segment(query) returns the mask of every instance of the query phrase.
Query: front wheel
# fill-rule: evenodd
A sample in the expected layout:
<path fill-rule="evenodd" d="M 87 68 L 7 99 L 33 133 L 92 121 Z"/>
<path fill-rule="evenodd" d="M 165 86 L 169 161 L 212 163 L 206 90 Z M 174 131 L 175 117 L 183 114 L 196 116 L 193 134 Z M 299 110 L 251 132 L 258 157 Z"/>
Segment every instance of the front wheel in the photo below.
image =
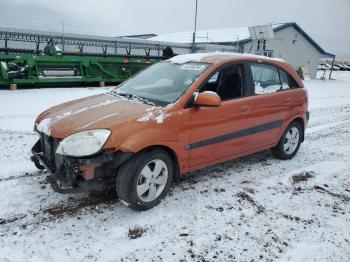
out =
<path fill-rule="evenodd" d="M 290 159 L 295 156 L 299 149 L 300 145 L 302 141 L 303 130 L 301 126 L 298 122 L 292 122 L 287 128 L 283 134 L 279 142 L 276 147 L 272 148 L 272 153 L 278 158 L 286 160 L 286 159 Z"/>
<path fill-rule="evenodd" d="M 139 210 L 146 210 L 151 208 L 160 203 L 161 199 L 165 197 L 171 185 L 174 173 L 174 164 L 168 153 L 160 149 L 154 149 L 149 151 L 139 153 L 126 162 L 120 169 L 117 176 L 117 191 L 119 199 L 125 204 L 126 204 L 132 208 Z"/>

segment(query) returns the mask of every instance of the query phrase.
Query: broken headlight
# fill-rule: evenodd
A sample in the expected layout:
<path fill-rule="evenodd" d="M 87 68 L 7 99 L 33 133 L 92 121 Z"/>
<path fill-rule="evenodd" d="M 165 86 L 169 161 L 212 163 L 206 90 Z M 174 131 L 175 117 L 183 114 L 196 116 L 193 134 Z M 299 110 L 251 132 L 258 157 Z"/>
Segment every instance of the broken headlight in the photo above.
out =
<path fill-rule="evenodd" d="M 101 150 L 108 139 L 110 135 L 111 131 L 104 129 L 94 129 L 96 130 L 91 130 L 75 133 L 63 139 L 60 143 L 56 151 L 57 154 L 66 155 L 68 156 L 79 157 L 89 156 L 97 153 Z"/>

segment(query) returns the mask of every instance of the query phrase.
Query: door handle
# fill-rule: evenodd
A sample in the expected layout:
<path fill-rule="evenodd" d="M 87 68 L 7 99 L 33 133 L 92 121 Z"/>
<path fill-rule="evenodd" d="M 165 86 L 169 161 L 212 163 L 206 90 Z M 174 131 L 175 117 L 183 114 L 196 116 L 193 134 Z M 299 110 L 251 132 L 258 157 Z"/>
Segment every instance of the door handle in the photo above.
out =
<path fill-rule="evenodd" d="M 250 110 L 250 106 L 241 106 L 240 108 L 240 112 L 244 113 L 248 113 Z"/>

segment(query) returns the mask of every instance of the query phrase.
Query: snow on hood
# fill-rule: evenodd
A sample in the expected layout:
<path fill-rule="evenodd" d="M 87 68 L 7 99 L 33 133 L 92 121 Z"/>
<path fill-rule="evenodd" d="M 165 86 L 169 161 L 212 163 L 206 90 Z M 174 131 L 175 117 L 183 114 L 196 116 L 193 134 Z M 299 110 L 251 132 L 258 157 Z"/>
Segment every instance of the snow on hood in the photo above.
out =
<path fill-rule="evenodd" d="M 138 119 L 136 120 L 139 122 L 146 122 L 154 120 L 158 124 L 162 124 L 167 116 L 169 115 L 165 113 L 166 108 L 156 107 L 154 107 L 146 111 L 148 112 Z"/>
<path fill-rule="evenodd" d="M 36 122 L 36 129 L 40 132 L 44 133 L 49 136 L 60 137 L 68 135 L 75 132 L 97 128 L 110 128 L 118 124 L 126 121 L 135 120 L 147 114 L 153 107 L 142 103 L 138 101 L 129 100 L 107 94 L 102 94 L 62 104 L 54 107 L 42 113 L 38 118 Z"/>
<path fill-rule="evenodd" d="M 51 130 L 52 118 L 47 118 L 43 119 L 40 123 L 36 125 L 36 128 L 38 131 L 47 135 L 50 135 Z"/>
<path fill-rule="evenodd" d="M 47 135 L 50 135 L 51 131 L 51 125 L 55 122 L 56 122 L 65 118 L 71 117 L 80 113 L 94 109 L 97 109 L 98 107 L 105 106 L 116 102 L 119 100 L 115 100 L 107 99 L 97 104 L 95 104 L 88 106 L 75 110 L 67 111 L 55 116 L 56 117 L 49 117 L 42 120 L 36 126 L 37 130 Z M 96 122 L 102 119 L 100 119 L 93 121 Z"/>

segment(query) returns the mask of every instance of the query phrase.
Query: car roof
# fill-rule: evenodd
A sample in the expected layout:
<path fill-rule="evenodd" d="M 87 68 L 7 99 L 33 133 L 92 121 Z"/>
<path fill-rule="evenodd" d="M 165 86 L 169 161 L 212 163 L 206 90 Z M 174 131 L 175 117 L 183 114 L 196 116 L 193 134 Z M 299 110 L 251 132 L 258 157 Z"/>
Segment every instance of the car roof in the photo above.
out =
<path fill-rule="evenodd" d="M 271 63 L 285 70 L 288 74 L 292 76 L 295 81 L 297 81 L 299 86 L 304 87 L 303 83 L 293 67 L 282 59 L 276 58 L 271 58 L 263 56 L 255 55 L 251 54 L 247 54 L 228 52 L 214 52 L 212 53 L 196 53 L 181 55 L 179 55 L 167 60 L 168 61 L 175 64 L 183 64 L 191 62 L 198 62 L 214 64 L 218 64 L 218 66 L 227 63 L 238 61 L 263 62 L 267 63 Z"/>
<path fill-rule="evenodd" d="M 220 62 L 223 60 L 230 60 L 234 61 L 243 60 L 256 60 L 270 62 L 285 62 L 284 60 L 276 58 L 271 58 L 263 56 L 250 54 L 246 54 L 230 52 L 214 52 L 210 53 L 196 53 L 180 55 L 174 57 L 168 60 L 172 63 L 181 64 L 187 63 L 190 62 L 194 62 L 215 63 Z"/>

